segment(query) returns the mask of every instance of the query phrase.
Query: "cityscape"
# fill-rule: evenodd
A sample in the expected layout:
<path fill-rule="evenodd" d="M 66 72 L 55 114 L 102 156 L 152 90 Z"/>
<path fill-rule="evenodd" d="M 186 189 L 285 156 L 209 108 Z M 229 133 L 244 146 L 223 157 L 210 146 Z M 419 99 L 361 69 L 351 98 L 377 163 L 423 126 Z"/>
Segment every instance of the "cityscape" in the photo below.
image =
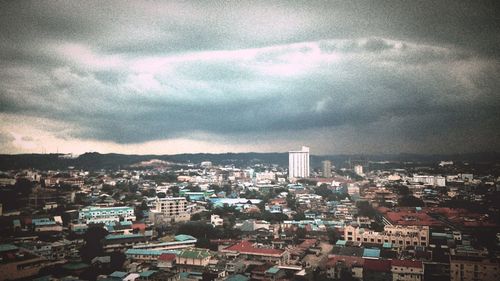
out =
<path fill-rule="evenodd" d="M 499 281 L 500 275 L 500 69 L 498 4 L 493 1 L 152 1 L 0 1 L 0 280 L 73 281 L 450 281 Z"/>

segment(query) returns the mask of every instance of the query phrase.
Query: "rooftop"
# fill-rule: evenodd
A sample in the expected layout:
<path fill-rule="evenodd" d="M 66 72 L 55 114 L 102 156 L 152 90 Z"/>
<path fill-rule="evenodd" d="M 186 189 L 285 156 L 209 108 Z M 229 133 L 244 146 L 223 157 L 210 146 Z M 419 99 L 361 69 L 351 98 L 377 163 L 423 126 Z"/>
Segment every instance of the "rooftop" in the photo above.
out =
<path fill-rule="evenodd" d="M 184 234 L 179 234 L 181 235 L 176 235 L 175 238 L 176 241 L 183 241 L 196 240 L 196 238 L 192 236 Z"/>
<path fill-rule="evenodd" d="M 412 260 L 402 260 L 394 259 L 396 260 L 391 260 L 391 262 L 392 266 L 403 267 L 424 268 L 423 267 L 422 261 Z"/>
<path fill-rule="evenodd" d="M 211 256 L 209 250 L 205 249 L 189 248 L 191 249 L 185 249 L 181 251 L 178 253 L 178 257 L 184 258 L 199 259 L 203 259 Z"/>
<path fill-rule="evenodd" d="M 380 256 L 380 249 L 371 249 L 365 248 L 363 252 L 363 257 L 368 258 L 379 258 Z"/>
<path fill-rule="evenodd" d="M 258 248 L 254 246 L 254 244 L 248 241 L 242 241 L 242 242 L 232 245 L 220 251 L 225 252 L 237 252 L 245 254 L 264 255 L 280 256 L 285 252 L 282 250 L 266 248 Z"/>
<path fill-rule="evenodd" d="M 0 244 L 0 252 L 4 252 L 9 251 L 17 250 L 20 249 L 16 246 L 11 244 Z"/>

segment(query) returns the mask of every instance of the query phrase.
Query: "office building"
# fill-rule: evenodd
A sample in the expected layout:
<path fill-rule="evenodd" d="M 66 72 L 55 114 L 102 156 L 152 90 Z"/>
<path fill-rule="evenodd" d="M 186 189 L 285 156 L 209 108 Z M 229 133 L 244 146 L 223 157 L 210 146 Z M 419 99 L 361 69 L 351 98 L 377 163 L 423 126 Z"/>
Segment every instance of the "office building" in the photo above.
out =
<path fill-rule="evenodd" d="M 327 160 L 323 161 L 322 162 L 322 172 L 323 177 L 327 178 L 331 178 L 332 177 L 331 168 L 331 161 Z"/>
<path fill-rule="evenodd" d="M 305 178 L 309 177 L 310 168 L 309 163 L 309 147 L 303 146 L 301 150 L 297 151 L 289 151 L 289 178 Z"/>

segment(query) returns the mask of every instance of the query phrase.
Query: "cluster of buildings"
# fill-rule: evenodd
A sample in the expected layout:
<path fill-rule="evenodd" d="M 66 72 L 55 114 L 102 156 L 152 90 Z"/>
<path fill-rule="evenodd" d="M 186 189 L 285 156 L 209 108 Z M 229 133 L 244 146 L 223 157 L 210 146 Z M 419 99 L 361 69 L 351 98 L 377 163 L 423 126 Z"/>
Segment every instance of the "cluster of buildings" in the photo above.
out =
<path fill-rule="evenodd" d="M 474 175 L 465 168 L 461 170 L 449 161 L 434 167 L 413 167 L 377 164 L 377 169 L 358 164 L 335 168 L 330 160 L 324 160 L 312 169 L 308 146 L 289 153 L 288 167 L 262 163 L 244 167 L 214 165 L 210 160 L 199 163 L 169 163 L 158 160 L 145 161 L 131 166 L 126 169 L 89 171 L 70 169 L 63 171 L 6 171 L 2 174 L 0 191 L 6 194 L 22 182 L 31 184 L 30 193 L 15 205 L 4 201 L 0 208 L 0 280 L 30 279 L 43 280 L 155 280 L 190 281 L 203 280 L 236 281 L 259 280 L 310 280 L 317 279 L 340 280 L 500 280 L 500 228 L 494 214 L 499 211 L 493 200 L 500 192 L 500 179 L 489 175 Z M 475 204 L 475 210 L 463 203 Z"/>

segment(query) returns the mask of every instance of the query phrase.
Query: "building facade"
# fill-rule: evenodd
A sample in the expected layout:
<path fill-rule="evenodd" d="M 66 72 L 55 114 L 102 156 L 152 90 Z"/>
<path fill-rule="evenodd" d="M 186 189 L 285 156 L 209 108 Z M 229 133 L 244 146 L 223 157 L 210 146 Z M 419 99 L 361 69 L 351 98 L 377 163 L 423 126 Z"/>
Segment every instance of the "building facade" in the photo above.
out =
<path fill-rule="evenodd" d="M 109 224 L 123 220 L 126 221 L 135 221 L 136 219 L 134 212 L 134 208 L 125 206 L 121 207 L 98 207 L 88 206 L 90 207 L 82 208 L 79 212 L 79 221 L 87 224 L 96 223 L 100 223 Z"/>
<path fill-rule="evenodd" d="M 331 161 L 327 160 L 323 161 L 322 162 L 322 173 L 323 177 L 327 178 L 331 178 L 332 177 L 331 168 Z"/>
<path fill-rule="evenodd" d="M 355 165 L 354 168 L 354 172 L 358 175 L 362 176 L 364 175 L 363 170 L 363 166 L 361 165 Z"/>
<path fill-rule="evenodd" d="M 164 220 L 171 222 L 181 222 L 190 220 L 190 215 L 187 210 L 188 201 L 183 197 L 168 197 L 166 198 L 158 198 L 156 201 L 155 211 L 162 214 Z"/>
<path fill-rule="evenodd" d="M 456 257 L 452 256 L 450 259 L 450 281 L 493 281 L 500 280 L 500 265 L 498 261 L 496 262 L 490 260 L 482 257 Z"/>
<path fill-rule="evenodd" d="M 429 246 L 429 226 L 396 226 L 386 225 L 383 232 L 378 232 L 367 229 L 351 226 L 346 226 L 344 230 L 344 238 L 348 241 L 354 241 L 370 243 L 376 243 L 380 244 L 387 243 L 391 243 L 392 246 L 402 248 L 408 246 Z"/>
<path fill-rule="evenodd" d="M 310 173 L 309 156 L 309 151 L 310 153 L 309 147 L 303 146 L 300 151 L 289 151 L 289 178 L 305 178 L 309 177 Z"/>
<path fill-rule="evenodd" d="M 391 264 L 392 280 L 395 281 L 419 281 L 423 280 L 424 273 L 424 269 L 422 261 L 410 260 L 403 260 L 395 259 L 391 260 Z"/>

